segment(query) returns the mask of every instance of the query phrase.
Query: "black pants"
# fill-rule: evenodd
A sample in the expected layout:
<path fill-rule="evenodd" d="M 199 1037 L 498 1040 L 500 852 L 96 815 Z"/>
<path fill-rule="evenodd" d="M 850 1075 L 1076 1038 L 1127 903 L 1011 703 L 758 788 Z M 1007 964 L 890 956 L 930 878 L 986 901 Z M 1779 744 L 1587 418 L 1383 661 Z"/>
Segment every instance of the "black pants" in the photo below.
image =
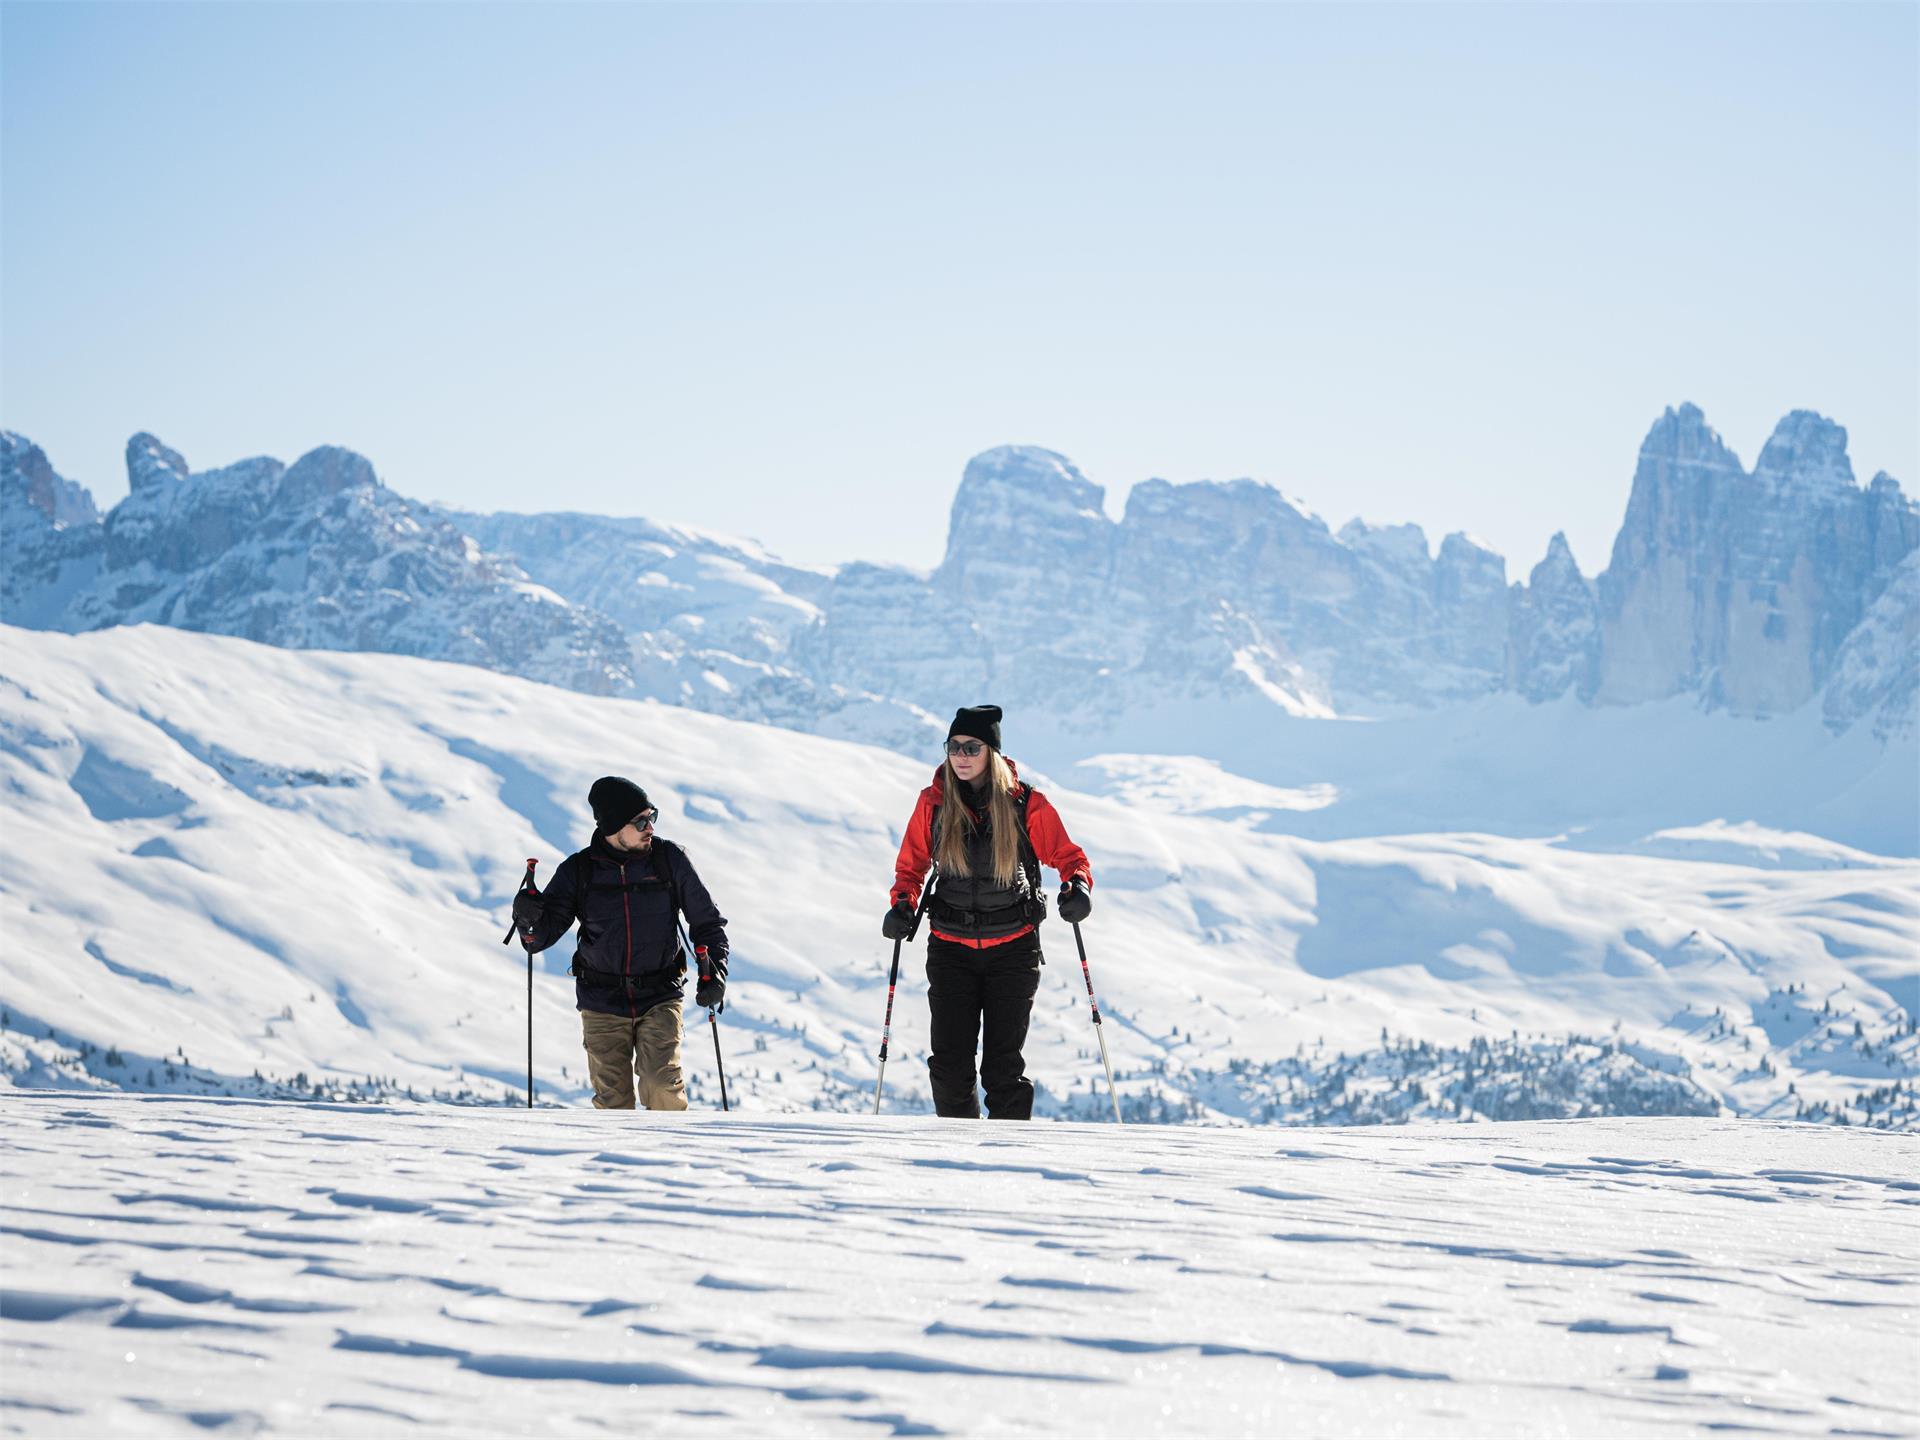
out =
<path fill-rule="evenodd" d="M 931 1018 L 930 1083 L 936 1111 L 940 1116 L 978 1118 L 980 1111 L 976 1086 L 975 1045 L 981 1047 L 977 1079 L 984 1085 L 988 1117 L 996 1119 L 1030 1119 L 1035 1089 L 1024 1073 L 1023 1050 L 1043 960 L 1036 933 L 1003 944 L 975 949 L 931 936 L 927 958 Z"/>

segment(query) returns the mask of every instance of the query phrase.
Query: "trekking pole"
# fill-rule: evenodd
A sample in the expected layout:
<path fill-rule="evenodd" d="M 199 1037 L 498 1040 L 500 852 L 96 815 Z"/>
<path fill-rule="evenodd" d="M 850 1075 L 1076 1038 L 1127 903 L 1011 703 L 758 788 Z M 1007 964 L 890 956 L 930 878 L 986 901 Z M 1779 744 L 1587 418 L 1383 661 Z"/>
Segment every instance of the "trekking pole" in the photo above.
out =
<path fill-rule="evenodd" d="M 1091 1014 L 1109 1087 L 1116 1123 L 1123 1123 L 1121 1116 L 1101 1018 L 1091 981 L 1086 952 L 1079 922 L 1072 924 L 1086 985 Z"/>
<path fill-rule="evenodd" d="M 908 931 L 905 937 L 897 937 L 894 943 L 883 1029 L 883 1037 L 878 1057 L 879 1063 L 873 1112 L 878 1115 L 881 1110 L 884 1074 L 889 1052 L 891 1016 L 895 996 L 901 951 L 904 941 L 912 939 L 916 932 L 937 874 L 937 865 L 931 867 Z"/>
<path fill-rule="evenodd" d="M 533 952 L 530 946 L 532 936 L 530 930 L 524 938 L 530 943 L 527 952 L 527 984 L 528 988 L 527 1007 L 527 1108 L 534 1108 L 533 1058 Z M 526 871 L 515 895 L 535 889 L 535 872 L 538 862 L 537 858 L 529 858 L 526 863 Z M 510 923 L 509 929 L 503 940 L 503 945 L 510 944 L 519 929 L 516 923 Z"/>
<path fill-rule="evenodd" d="M 717 1026 L 717 1010 L 709 1006 L 708 1017 L 714 1046 L 723 1113 L 730 1109 Z M 695 953 L 699 979 L 703 982 L 713 977 L 706 947 L 694 945 L 684 923 L 676 915 L 676 924 L 685 947 Z"/>
<path fill-rule="evenodd" d="M 715 1007 L 708 1007 L 708 1018 L 714 1046 L 723 1112 L 730 1110 L 717 1025 L 717 1011 Z M 700 979 L 703 983 L 713 978 L 706 947 L 699 947 L 696 951 Z"/>

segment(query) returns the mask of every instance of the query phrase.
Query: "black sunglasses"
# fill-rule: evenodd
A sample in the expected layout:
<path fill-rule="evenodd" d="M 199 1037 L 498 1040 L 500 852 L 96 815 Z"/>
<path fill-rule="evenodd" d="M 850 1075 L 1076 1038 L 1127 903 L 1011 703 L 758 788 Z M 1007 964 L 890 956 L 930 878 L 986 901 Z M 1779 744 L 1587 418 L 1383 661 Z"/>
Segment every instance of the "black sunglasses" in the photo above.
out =
<path fill-rule="evenodd" d="M 643 830 L 653 828 L 658 818 L 658 812 L 656 808 L 650 808 L 637 814 L 629 823 Z"/>
<path fill-rule="evenodd" d="M 975 740 L 966 741 L 950 740 L 946 743 L 945 749 L 947 756 L 960 756 L 971 758 L 979 755 L 986 747 L 983 742 Z"/>

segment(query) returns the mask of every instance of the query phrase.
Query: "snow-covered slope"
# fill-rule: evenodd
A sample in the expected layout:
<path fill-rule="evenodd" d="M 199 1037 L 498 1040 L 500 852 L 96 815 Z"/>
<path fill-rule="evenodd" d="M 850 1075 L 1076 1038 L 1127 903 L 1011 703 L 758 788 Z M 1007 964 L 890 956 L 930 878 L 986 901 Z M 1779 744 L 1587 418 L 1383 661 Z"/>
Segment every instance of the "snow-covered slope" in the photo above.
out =
<path fill-rule="evenodd" d="M 1506 694 L 1430 713 L 1373 721 L 1261 718 L 1255 702 L 1159 706 L 1135 712 L 1113 727 L 1066 727 L 1022 717 L 1022 749 L 1078 787 L 1124 795 L 1131 775 L 1209 772 L 1237 776 L 1297 797 L 1282 805 L 1251 791 L 1237 805 L 1217 796 L 1182 805 L 1197 813 L 1233 813 L 1257 828 L 1317 838 L 1351 838 L 1404 831 L 1473 830 L 1515 836 L 1567 834 L 1569 844 L 1617 848 L 1656 830 L 1714 819 L 1755 822 L 1779 831 L 1802 831 L 1885 855 L 1920 855 L 1920 734 L 1906 716 L 1916 692 L 1910 687 L 1883 703 L 1876 721 L 1833 736 L 1814 707 L 1762 722 L 1702 709 L 1687 696 L 1629 707 L 1588 707 L 1568 697 L 1536 706 Z M 1224 753 L 1238 756 L 1229 767 L 1207 758 Z"/>
<path fill-rule="evenodd" d="M 834 601 L 839 579 L 829 572 L 788 565 L 753 543 L 638 519 L 568 513 L 483 515 L 449 512 L 447 518 L 490 550 L 512 555 L 536 581 L 624 626 L 632 648 L 633 690 L 639 695 L 744 719 L 914 752 L 943 734 L 933 716 L 916 706 L 863 689 L 823 644 L 831 605 L 838 622 L 835 633 L 848 629 L 846 605 Z"/>
<path fill-rule="evenodd" d="M 523 856 L 554 862 L 585 840 L 587 784 L 606 771 L 642 780 L 662 810 L 662 833 L 688 846 L 733 924 L 736 982 L 724 1024 L 736 1097 L 749 1110 L 868 1105 L 888 954 L 876 931 L 900 828 L 930 766 L 886 752 L 645 702 L 586 697 L 465 667 L 397 657 L 295 652 L 157 626 L 75 635 L 0 629 L 0 783 L 7 793 L 6 864 L 0 872 L 5 1070 L 18 1081 L 225 1089 L 254 1083 L 508 1096 L 524 1082 L 525 962 L 499 941 Z M 1320 840 L 1253 829 L 1254 815 L 1337 812 L 1324 787 L 1253 787 L 1205 766 L 1086 794 L 1040 778 L 1095 861 L 1098 902 L 1085 933 L 1126 1101 L 1136 1115 L 1261 1119 L 1715 1109 L 1782 1116 L 1847 1101 L 1855 1121 L 1910 1122 L 1920 955 L 1920 862 L 1741 823 L 1741 814 L 1671 811 L 1621 843 L 1470 833 L 1379 834 Z M 1098 1113 L 1092 1039 L 1069 933 L 1055 920 L 1030 1054 L 1044 1113 Z M 566 954 L 548 952 L 534 990 L 536 1068 L 542 1096 L 578 1102 L 584 1095 Z M 924 1105 L 925 1011 L 916 955 L 896 1017 L 891 1104 Z M 1775 766 L 1780 725 L 1730 721 L 1716 742 Z"/>
<path fill-rule="evenodd" d="M 8 1100 L 1 1334 L 6 1424 L 32 1434 L 354 1435 L 596 1433 L 691 1436 L 850 1435 L 1902 1435 L 1920 1426 L 1911 1324 L 1916 1145 L 1911 1137 L 1760 1123 L 1666 1120 L 1287 1133 L 970 1125 L 913 1118 L 765 1117 L 273 1106 L 160 1098 L 20 1096 Z"/>

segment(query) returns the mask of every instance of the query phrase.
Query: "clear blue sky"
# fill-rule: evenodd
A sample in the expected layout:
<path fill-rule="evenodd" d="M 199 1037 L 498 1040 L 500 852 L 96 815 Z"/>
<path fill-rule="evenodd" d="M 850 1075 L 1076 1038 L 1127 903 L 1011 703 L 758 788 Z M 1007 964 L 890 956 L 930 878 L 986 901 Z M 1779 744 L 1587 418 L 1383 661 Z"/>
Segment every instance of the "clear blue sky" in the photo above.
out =
<path fill-rule="evenodd" d="M 1337 525 L 1353 515 L 1476 532 L 1523 574 L 1562 527 L 1589 573 L 1604 564 L 1643 432 L 1665 404 L 1695 400 L 1749 464 L 1783 412 L 1812 406 L 1849 427 L 1856 470 L 1919 482 L 1920 9 L 1913 5 L 616 5 L 7 3 L 0 12 L 0 422 L 27 433 L 106 503 L 124 494 L 123 442 L 151 428 L 201 468 L 333 442 L 360 449 L 400 491 L 476 508 L 595 508 L 755 535 L 794 559 L 937 562 L 953 488 L 968 455 L 1010 441 L 1063 450 L 1119 502 L 1136 480 L 1252 477 L 1273 481 Z"/>

